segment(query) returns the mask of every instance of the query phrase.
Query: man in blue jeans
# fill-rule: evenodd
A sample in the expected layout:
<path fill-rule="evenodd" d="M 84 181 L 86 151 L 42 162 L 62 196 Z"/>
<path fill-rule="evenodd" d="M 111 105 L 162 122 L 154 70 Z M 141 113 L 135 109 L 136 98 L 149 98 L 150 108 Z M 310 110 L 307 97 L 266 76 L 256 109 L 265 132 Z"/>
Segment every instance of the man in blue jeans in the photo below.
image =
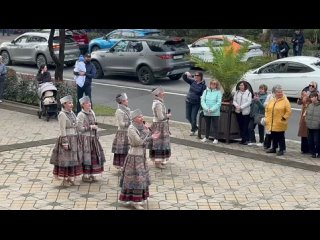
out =
<path fill-rule="evenodd" d="M 201 72 L 196 72 L 193 79 L 192 76 L 189 72 L 186 72 L 183 76 L 183 80 L 190 85 L 189 91 L 188 91 L 186 99 L 186 117 L 188 121 L 189 121 L 191 125 L 191 129 L 190 136 L 194 136 L 196 131 L 198 131 L 197 121 L 197 117 L 198 113 L 201 103 L 201 99 L 200 99 L 203 93 L 206 88 L 206 84 L 204 80 L 203 79 L 203 73 Z"/>
<path fill-rule="evenodd" d="M 81 110 L 81 106 L 79 102 L 79 99 L 83 97 L 83 93 L 84 94 L 90 98 L 91 102 L 91 107 L 93 110 L 92 101 L 92 96 L 91 94 L 92 90 L 91 85 L 92 87 L 92 80 L 96 75 L 96 69 L 92 62 L 91 61 L 91 54 L 86 54 L 85 57 L 86 72 L 84 73 L 80 73 L 80 75 L 82 74 L 86 76 L 85 82 L 82 88 L 77 85 L 77 100 L 78 98 L 77 105 L 77 112 L 78 114 Z M 79 73 L 74 72 L 75 75 L 78 75 Z"/>

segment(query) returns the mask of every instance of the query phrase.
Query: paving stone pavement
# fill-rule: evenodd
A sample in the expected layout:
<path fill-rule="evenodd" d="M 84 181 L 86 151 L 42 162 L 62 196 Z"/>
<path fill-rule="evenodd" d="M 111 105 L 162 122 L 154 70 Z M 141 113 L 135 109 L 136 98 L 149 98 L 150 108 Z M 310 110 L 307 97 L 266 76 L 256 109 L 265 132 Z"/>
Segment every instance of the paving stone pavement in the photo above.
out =
<path fill-rule="evenodd" d="M 195 136 L 189 136 L 189 125 L 172 122 L 170 128 L 172 135 L 172 157 L 166 169 L 156 169 L 149 161 L 152 184 L 149 189 L 151 195 L 144 208 L 151 210 L 183 210 L 272 209 L 276 210 L 285 209 L 320 209 L 319 193 L 320 189 L 319 182 L 320 160 L 313 160 L 308 156 L 300 154 L 299 144 L 288 142 L 286 154 L 282 157 L 269 156 L 260 147 L 244 146 L 234 143 L 228 144 L 220 143 L 216 146 L 211 143 L 202 143 Z M 81 185 L 66 188 L 60 186 L 60 182 L 52 178 L 53 165 L 48 164 L 55 140 L 59 133 L 57 121 L 53 119 L 48 122 L 38 118 L 34 108 L 6 102 L 1 104 L 0 129 L 0 209 L 17 209 L 106 210 L 128 210 L 132 209 L 119 203 L 118 198 L 120 190 L 119 186 L 119 176 L 116 169 L 112 165 L 112 159 L 111 146 L 115 131 L 115 121 L 113 117 L 98 117 L 100 138 L 106 157 L 105 172 L 99 177 L 99 181 L 94 183 L 83 183 L 78 180 Z"/>

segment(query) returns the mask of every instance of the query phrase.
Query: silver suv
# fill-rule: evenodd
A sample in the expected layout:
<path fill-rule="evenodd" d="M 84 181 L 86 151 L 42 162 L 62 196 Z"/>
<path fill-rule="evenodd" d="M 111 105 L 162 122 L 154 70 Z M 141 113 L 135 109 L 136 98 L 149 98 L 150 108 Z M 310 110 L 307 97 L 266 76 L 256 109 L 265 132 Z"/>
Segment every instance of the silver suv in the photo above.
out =
<path fill-rule="evenodd" d="M 36 64 L 39 68 L 42 64 L 47 65 L 54 64 L 49 52 L 48 41 L 49 37 L 49 33 L 43 32 L 28 32 L 21 35 L 12 41 L 10 42 L 3 42 L 0 46 L 0 53 L 3 58 L 4 64 L 9 65 L 13 62 L 27 63 L 32 64 Z M 68 66 L 73 66 L 80 55 L 80 51 L 77 43 L 73 40 L 71 36 L 66 35 L 65 50 L 65 64 Z M 59 40 L 58 36 L 54 36 L 53 43 L 54 52 L 58 57 L 59 51 Z"/>
<path fill-rule="evenodd" d="M 182 74 L 190 69 L 191 63 L 189 59 L 190 51 L 184 39 L 179 38 L 161 37 L 149 37 L 126 39 L 121 39 L 118 43 L 108 50 L 105 49 L 96 51 L 91 53 L 92 61 L 97 70 L 96 78 L 102 78 L 106 74 L 110 74 L 133 75 L 138 76 L 139 80 L 142 84 L 152 84 L 158 78 L 168 77 L 172 80 L 177 80 L 181 78 Z"/>

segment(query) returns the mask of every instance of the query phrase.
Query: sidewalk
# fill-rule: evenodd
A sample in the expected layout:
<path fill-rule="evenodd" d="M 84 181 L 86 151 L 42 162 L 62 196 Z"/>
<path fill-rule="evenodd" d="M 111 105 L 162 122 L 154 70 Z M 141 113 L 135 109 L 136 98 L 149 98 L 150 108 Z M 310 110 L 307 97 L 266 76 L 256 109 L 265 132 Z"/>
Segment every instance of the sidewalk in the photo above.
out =
<path fill-rule="evenodd" d="M 277 157 L 273 154 L 266 154 L 261 147 L 240 145 L 236 143 L 227 144 L 219 142 L 218 146 L 211 143 L 202 143 L 194 136 L 189 136 L 189 126 L 184 124 L 171 123 L 170 128 L 172 135 L 172 156 L 168 165 L 167 169 L 157 169 L 149 162 L 152 183 L 150 187 L 151 196 L 144 208 L 152 210 L 161 209 L 175 210 L 217 209 L 320 209 L 319 195 L 320 191 L 319 182 L 320 159 L 313 160 L 310 156 L 300 154 L 300 145 L 293 142 L 287 142 L 287 153 L 283 156 Z M 112 165 L 112 159 L 111 146 L 116 129 L 114 117 L 98 117 L 100 140 L 105 152 L 106 158 L 105 171 L 96 183 L 81 183 L 81 185 L 66 188 L 59 186 L 59 182 L 53 180 L 52 173 L 53 166 L 48 163 L 56 139 L 59 134 L 57 121 L 53 119 L 48 122 L 37 117 L 35 108 L 14 103 L 3 102 L 0 106 L 1 111 L 0 120 L 0 167 L 1 171 L 0 180 L 0 209 L 74 209 L 127 210 L 132 208 L 121 205 L 118 201 L 119 191 L 119 176 L 116 169 Z"/>

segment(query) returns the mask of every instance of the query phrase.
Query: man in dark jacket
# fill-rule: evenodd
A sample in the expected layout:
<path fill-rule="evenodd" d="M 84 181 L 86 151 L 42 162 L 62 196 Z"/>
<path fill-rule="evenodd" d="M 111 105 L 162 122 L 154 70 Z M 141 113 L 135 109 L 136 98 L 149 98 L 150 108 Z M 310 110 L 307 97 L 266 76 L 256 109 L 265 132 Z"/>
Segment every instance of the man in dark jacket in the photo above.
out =
<path fill-rule="evenodd" d="M 300 29 L 298 30 L 296 30 L 291 41 L 292 41 L 293 45 L 293 52 L 294 56 L 301 56 L 302 52 L 303 45 L 305 41 L 304 36 Z"/>
<path fill-rule="evenodd" d="M 87 54 L 85 55 L 86 73 L 83 73 L 86 77 L 83 87 L 79 87 L 77 84 L 77 99 L 78 97 L 77 106 L 77 112 L 78 114 L 81 110 L 81 106 L 79 102 L 79 99 L 83 97 L 83 93 L 84 94 L 90 98 L 91 102 L 92 109 L 93 109 L 92 102 L 91 91 L 92 93 L 92 80 L 96 75 L 96 69 L 92 62 L 91 61 L 91 54 Z M 74 72 L 75 75 L 80 74 L 75 72 Z M 82 74 L 81 72 L 80 75 Z"/>
<path fill-rule="evenodd" d="M 186 99 L 186 117 L 188 121 L 189 121 L 191 125 L 191 129 L 190 136 L 194 136 L 196 131 L 198 130 L 197 123 L 197 116 L 201 103 L 201 99 L 200 99 L 203 93 L 206 88 L 206 84 L 204 80 L 203 79 L 203 73 L 201 72 L 196 72 L 193 79 L 191 74 L 187 71 L 183 76 L 183 80 L 190 85 L 189 91 L 188 91 Z"/>

